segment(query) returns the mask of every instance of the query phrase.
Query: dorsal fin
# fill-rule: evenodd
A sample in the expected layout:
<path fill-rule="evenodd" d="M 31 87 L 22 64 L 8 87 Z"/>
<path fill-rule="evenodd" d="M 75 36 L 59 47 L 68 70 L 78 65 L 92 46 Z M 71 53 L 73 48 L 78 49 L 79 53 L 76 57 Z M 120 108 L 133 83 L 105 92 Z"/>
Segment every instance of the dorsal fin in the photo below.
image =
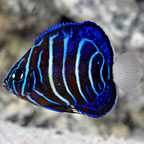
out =
<path fill-rule="evenodd" d="M 54 31 L 62 27 L 63 26 L 71 25 L 76 24 L 78 23 L 74 23 L 70 22 L 71 23 L 66 22 L 68 23 L 64 23 L 53 26 L 50 27 L 38 36 L 38 38 L 36 38 L 35 43 L 36 44 L 38 44 L 36 43 L 46 35 L 52 32 L 53 31 Z"/>

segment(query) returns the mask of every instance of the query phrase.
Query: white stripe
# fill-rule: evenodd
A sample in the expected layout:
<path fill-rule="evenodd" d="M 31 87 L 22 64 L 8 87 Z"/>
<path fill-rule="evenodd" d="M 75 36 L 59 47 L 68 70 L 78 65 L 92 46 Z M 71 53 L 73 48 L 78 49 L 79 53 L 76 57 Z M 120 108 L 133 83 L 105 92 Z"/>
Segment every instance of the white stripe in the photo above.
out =
<path fill-rule="evenodd" d="M 88 73 L 90 82 L 93 90 L 96 95 L 98 95 L 98 93 L 95 88 L 94 85 L 92 75 L 92 63 L 94 58 L 98 53 L 99 52 L 95 52 L 91 57 L 89 63 L 89 68 Z"/>
<path fill-rule="evenodd" d="M 29 96 L 26 96 L 27 99 L 32 103 L 38 106 L 49 109 L 55 111 L 59 112 L 63 112 L 64 111 L 60 111 L 56 109 L 54 109 L 48 106 L 45 106 L 41 105 Z"/>
<path fill-rule="evenodd" d="M 47 101 L 54 104 L 59 105 L 60 105 L 60 104 L 56 102 L 51 100 L 48 98 L 42 93 L 35 89 L 34 88 L 34 92 L 38 94 L 39 96 L 43 98 Z"/>
<path fill-rule="evenodd" d="M 64 40 L 64 50 L 63 61 L 62 74 L 65 87 L 70 96 L 72 97 L 76 104 L 76 102 L 77 102 L 74 96 L 69 89 L 66 79 L 65 68 L 65 64 L 66 60 L 67 50 L 69 37 L 68 35 Z"/>
<path fill-rule="evenodd" d="M 38 103 L 29 96 L 26 96 L 27 99 L 34 104 L 38 106 L 43 107 L 43 106 Z"/>
<path fill-rule="evenodd" d="M 79 66 L 81 54 L 81 51 L 84 44 L 87 39 L 82 39 L 79 44 L 78 49 L 78 51 L 76 57 L 75 70 L 76 80 L 79 91 L 81 95 L 85 101 L 87 104 L 88 102 L 88 101 L 82 91 L 81 88 L 80 80 L 79 75 Z"/>
<path fill-rule="evenodd" d="M 106 85 L 106 83 L 105 82 L 102 74 L 104 66 L 105 60 L 105 59 L 102 53 L 100 53 L 103 58 L 103 62 L 101 68 L 100 69 L 100 73 L 101 79 L 104 85 L 104 89 L 103 90 L 105 89 Z"/>
<path fill-rule="evenodd" d="M 92 62 L 93 59 L 95 54 L 96 54 L 96 53 L 101 55 L 103 59 L 103 61 L 102 65 L 100 69 L 100 76 L 102 81 L 104 85 L 103 91 L 106 85 L 102 74 L 102 73 L 105 61 L 103 54 L 99 51 L 98 47 L 92 42 L 93 46 L 94 45 L 98 52 L 94 53 L 90 59 L 89 66 L 89 77 L 92 88 L 94 92 L 98 95 L 99 95 L 96 90 L 94 86 L 91 72 Z M 102 90 L 101 94 L 103 92 Z"/>
<path fill-rule="evenodd" d="M 42 73 L 40 67 L 41 62 L 41 58 L 43 51 L 44 50 L 42 50 L 39 55 L 37 66 L 37 68 L 39 72 L 40 78 L 40 82 L 42 83 L 43 82 L 43 78 Z"/>
<path fill-rule="evenodd" d="M 104 56 L 102 54 L 99 50 L 98 48 L 93 41 L 85 38 L 83 38 L 80 42 L 78 48 L 78 50 L 76 58 L 75 71 L 76 79 L 79 91 L 82 96 L 87 103 L 87 100 L 84 95 L 81 89 L 81 87 L 79 75 L 79 68 L 81 53 L 82 48 L 85 42 L 87 41 L 93 44 L 97 51 L 98 52 L 94 53 L 92 57 L 95 57 L 93 56 L 97 54 L 98 54 L 98 53 L 102 55 L 103 59 L 102 68 L 101 66 L 100 72 L 100 76 L 104 85 L 104 88 L 106 84 L 105 84 L 102 74 L 103 67 L 105 62 L 104 60 Z M 96 90 L 95 90 L 92 78 L 91 72 L 92 62 L 89 66 L 89 71 L 88 69 L 89 77 L 92 88 L 96 94 L 97 94 Z M 93 58 L 90 60 L 91 62 Z"/>
<path fill-rule="evenodd" d="M 31 56 L 33 51 L 34 47 L 41 45 L 43 41 L 43 38 L 38 44 L 33 46 L 30 51 L 28 58 L 27 63 L 25 67 L 26 71 L 25 69 L 25 74 L 24 81 L 22 86 L 21 95 L 24 96 L 25 85 L 26 85 L 28 75 L 29 71 L 29 68 Z"/>
<path fill-rule="evenodd" d="M 57 34 L 51 37 L 49 37 L 49 64 L 48 71 L 48 75 L 50 82 L 51 87 L 54 93 L 57 97 L 68 105 L 70 105 L 70 102 L 61 96 L 57 91 L 54 84 L 53 77 L 53 39 L 57 37 L 59 35 Z"/>

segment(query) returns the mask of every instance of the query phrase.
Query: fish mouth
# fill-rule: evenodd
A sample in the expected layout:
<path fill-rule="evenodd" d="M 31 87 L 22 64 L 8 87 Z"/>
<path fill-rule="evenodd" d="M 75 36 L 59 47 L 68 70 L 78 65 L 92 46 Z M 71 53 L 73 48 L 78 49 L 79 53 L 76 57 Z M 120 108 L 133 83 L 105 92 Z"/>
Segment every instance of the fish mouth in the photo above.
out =
<path fill-rule="evenodd" d="M 6 87 L 7 86 L 5 82 L 3 82 L 2 85 L 5 89 Z"/>
<path fill-rule="evenodd" d="M 4 79 L 2 85 L 3 88 L 7 90 L 9 90 L 9 88 L 7 86 L 6 79 Z"/>
<path fill-rule="evenodd" d="M 11 88 L 10 89 L 6 79 L 4 79 L 2 85 L 4 89 L 8 91 L 12 94 L 14 94 L 14 93 Z M 23 98 L 19 95 L 17 95 L 18 98 Z M 16 95 L 16 94 L 15 93 L 15 95 Z"/>
<path fill-rule="evenodd" d="M 5 78 L 2 83 L 2 87 L 6 88 L 7 86 Z"/>

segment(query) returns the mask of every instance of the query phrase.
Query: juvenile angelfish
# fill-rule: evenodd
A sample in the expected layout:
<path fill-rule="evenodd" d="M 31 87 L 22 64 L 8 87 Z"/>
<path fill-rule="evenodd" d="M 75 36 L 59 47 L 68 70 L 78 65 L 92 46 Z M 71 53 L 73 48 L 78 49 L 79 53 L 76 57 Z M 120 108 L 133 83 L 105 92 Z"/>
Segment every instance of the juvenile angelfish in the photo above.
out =
<path fill-rule="evenodd" d="M 114 63 L 114 50 L 108 37 L 103 30 L 103 29 L 93 22 L 87 21 L 82 23 L 68 23 L 59 25 L 48 29 L 36 39 L 34 44 L 31 49 L 28 50 L 23 57 L 19 59 L 16 63 L 10 70 L 3 82 L 3 86 L 10 92 L 27 101 L 38 106 L 60 112 L 78 113 L 97 118 L 103 116 L 111 110 L 116 103 L 117 99 L 117 85 L 124 90 L 129 91 L 135 87 L 140 77 L 140 72 L 138 63 L 134 55 L 130 51 L 124 54 Z"/>

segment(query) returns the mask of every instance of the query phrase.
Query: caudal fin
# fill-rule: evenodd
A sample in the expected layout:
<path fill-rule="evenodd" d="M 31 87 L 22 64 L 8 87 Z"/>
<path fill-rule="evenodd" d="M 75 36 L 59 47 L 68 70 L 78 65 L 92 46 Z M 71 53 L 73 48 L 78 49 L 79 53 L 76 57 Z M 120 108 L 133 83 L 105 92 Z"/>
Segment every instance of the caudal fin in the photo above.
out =
<path fill-rule="evenodd" d="M 129 92 L 136 87 L 137 84 L 140 80 L 141 75 L 141 71 L 139 63 L 135 55 L 131 52 L 127 52 L 123 54 L 115 61 L 115 62 L 113 66 L 113 71 L 114 81 L 118 86 L 119 87 L 126 92 Z"/>

